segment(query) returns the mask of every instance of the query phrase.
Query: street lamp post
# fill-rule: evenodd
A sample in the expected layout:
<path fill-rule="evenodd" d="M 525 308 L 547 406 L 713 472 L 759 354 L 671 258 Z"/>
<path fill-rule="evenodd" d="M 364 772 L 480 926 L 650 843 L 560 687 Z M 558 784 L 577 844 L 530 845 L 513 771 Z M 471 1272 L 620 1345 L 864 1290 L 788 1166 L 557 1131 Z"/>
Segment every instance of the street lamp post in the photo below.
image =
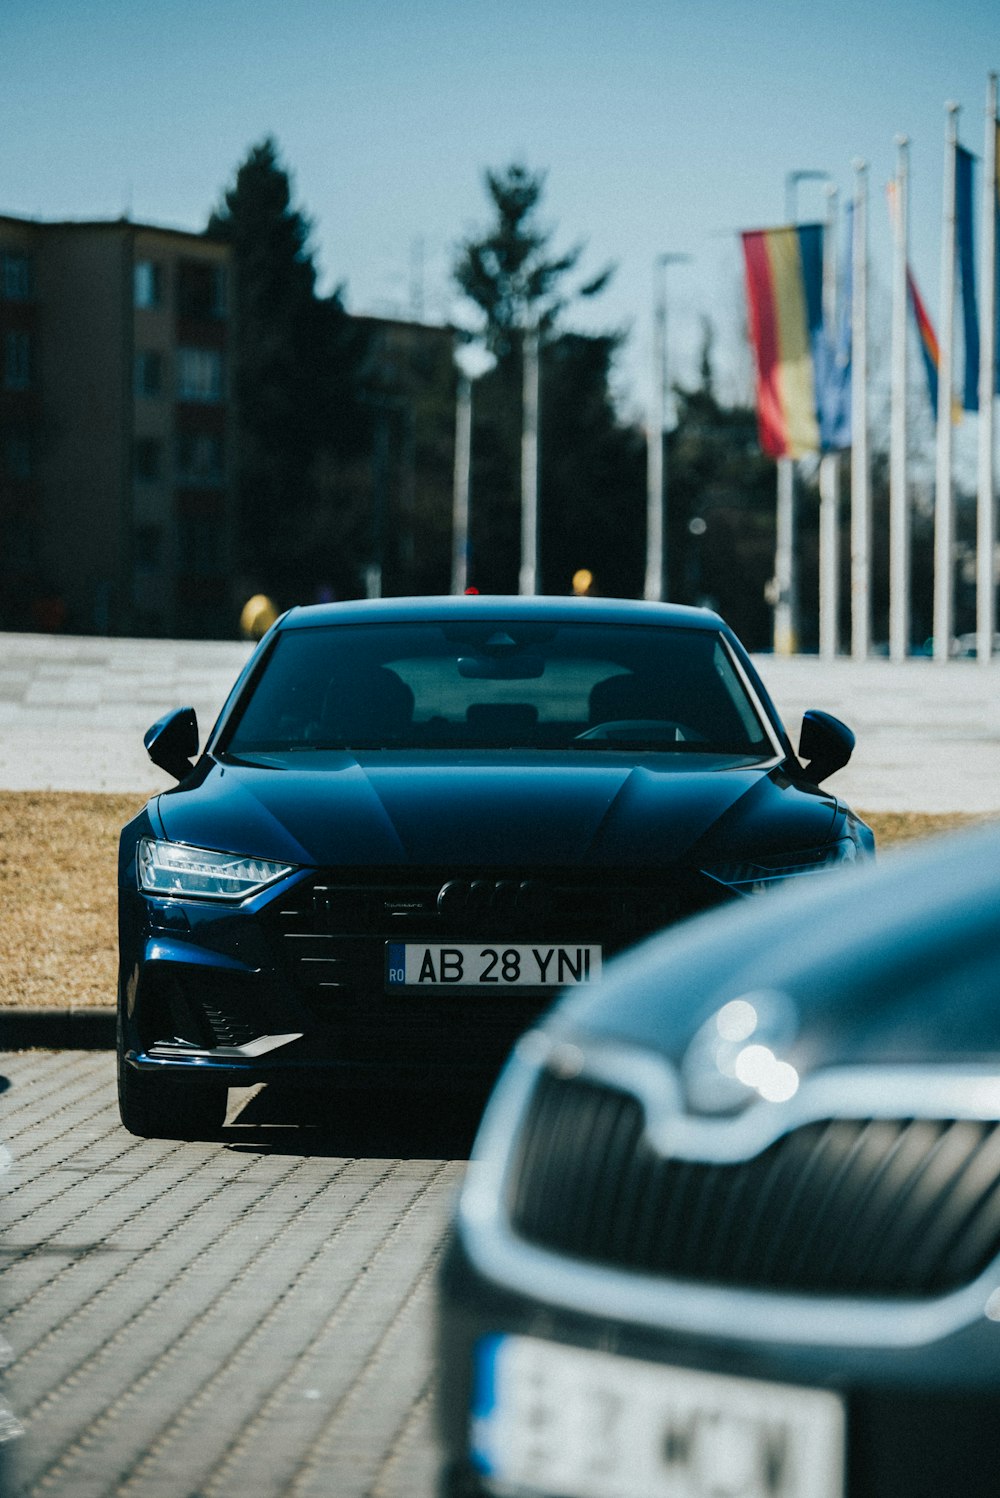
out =
<path fill-rule="evenodd" d="M 456 425 L 453 506 L 451 588 L 452 594 L 463 594 L 468 586 L 469 552 L 469 524 L 471 481 L 472 390 L 475 381 L 495 367 L 496 359 L 483 343 L 463 340 L 456 344 L 453 355 L 458 375 L 456 406 Z"/>
<path fill-rule="evenodd" d="M 521 469 L 521 559 L 519 577 L 519 594 L 531 596 L 537 592 L 538 578 L 538 461 L 539 381 L 540 332 L 537 321 L 526 326 L 523 333 L 523 383 Z"/>
<path fill-rule="evenodd" d="M 663 253 L 654 259 L 653 378 L 647 436 L 647 539 L 644 596 L 646 600 L 661 601 L 667 593 L 666 522 L 667 488 L 667 465 L 665 443 L 666 408 L 668 388 L 666 270 L 668 265 L 688 262 L 691 257 L 685 254 Z"/>

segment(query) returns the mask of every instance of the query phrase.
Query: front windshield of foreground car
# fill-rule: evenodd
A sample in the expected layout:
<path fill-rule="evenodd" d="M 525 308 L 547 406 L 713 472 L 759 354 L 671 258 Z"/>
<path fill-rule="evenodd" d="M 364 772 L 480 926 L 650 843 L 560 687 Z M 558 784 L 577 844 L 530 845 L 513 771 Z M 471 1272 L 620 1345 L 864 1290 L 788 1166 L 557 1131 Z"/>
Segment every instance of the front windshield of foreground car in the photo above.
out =
<path fill-rule="evenodd" d="M 493 620 L 327 625 L 283 631 L 241 705 L 219 751 L 231 756 L 318 749 L 603 749 L 771 755 L 775 747 L 722 637 L 712 630 L 596 622 L 547 623 Z"/>

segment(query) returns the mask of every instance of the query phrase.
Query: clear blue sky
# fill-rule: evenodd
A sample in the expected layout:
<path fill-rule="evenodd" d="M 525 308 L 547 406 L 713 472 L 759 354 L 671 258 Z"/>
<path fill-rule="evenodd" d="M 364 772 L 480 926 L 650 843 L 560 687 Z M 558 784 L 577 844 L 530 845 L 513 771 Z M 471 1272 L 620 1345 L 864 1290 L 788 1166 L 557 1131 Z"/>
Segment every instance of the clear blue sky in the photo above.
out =
<path fill-rule="evenodd" d="M 653 256 L 662 251 L 686 251 L 694 261 L 670 272 L 672 372 L 691 378 L 701 313 L 715 318 L 724 368 L 736 374 L 741 292 L 735 229 L 782 222 L 786 172 L 807 167 L 827 170 L 844 195 L 852 190 L 854 157 L 870 162 L 873 273 L 887 287 L 889 264 L 883 189 L 893 170 L 895 135 L 912 137 L 912 259 L 937 322 L 944 104 L 959 101 L 963 143 L 981 153 L 986 74 L 1000 67 L 998 0 L 919 0 L 880 7 L 872 0 L 810 6 L 786 0 L 425 0 L 170 0 L 4 0 L 0 27 L 0 212 L 51 218 L 131 217 L 198 230 L 251 144 L 273 133 L 293 174 L 298 202 L 315 220 L 314 244 L 324 290 L 343 282 L 350 310 L 405 314 L 411 308 L 418 241 L 422 245 L 424 310 L 430 320 L 455 313 L 448 272 L 456 241 L 488 218 L 480 176 L 515 159 L 547 172 L 546 216 L 560 246 L 586 240 L 585 272 L 617 261 L 616 280 L 580 325 L 632 328 L 620 375 L 623 396 L 638 412 L 646 402 Z M 801 217 L 823 216 L 823 187 L 804 182 L 799 192 Z"/>

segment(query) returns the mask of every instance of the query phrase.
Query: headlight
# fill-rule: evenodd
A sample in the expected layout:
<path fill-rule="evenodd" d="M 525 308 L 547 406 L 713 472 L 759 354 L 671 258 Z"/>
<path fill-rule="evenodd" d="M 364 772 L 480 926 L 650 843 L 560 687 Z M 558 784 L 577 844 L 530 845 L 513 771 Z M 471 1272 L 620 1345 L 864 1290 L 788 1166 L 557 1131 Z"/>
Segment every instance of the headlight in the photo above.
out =
<path fill-rule="evenodd" d="M 709 877 L 741 894 L 749 895 L 776 889 L 790 880 L 825 872 L 839 866 L 854 863 L 859 858 L 859 849 L 854 840 L 848 837 L 819 848 L 765 856 L 752 860 L 711 865 L 701 870 Z"/>
<path fill-rule="evenodd" d="M 184 845 L 144 838 L 139 841 L 137 856 L 139 881 L 143 890 L 159 895 L 234 900 L 244 898 L 257 892 L 291 872 L 294 867 L 266 860 L 216 852 Z"/>

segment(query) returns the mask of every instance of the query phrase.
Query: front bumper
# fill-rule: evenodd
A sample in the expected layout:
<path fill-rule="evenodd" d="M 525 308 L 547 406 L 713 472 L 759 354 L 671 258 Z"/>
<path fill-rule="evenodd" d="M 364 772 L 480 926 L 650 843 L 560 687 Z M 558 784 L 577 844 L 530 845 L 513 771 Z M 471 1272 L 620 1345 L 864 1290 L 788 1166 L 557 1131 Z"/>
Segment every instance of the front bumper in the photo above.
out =
<path fill-rule="evenodd" d="M 680 881 L 677 876 L 542 870 L 526 881 L 517 871 L 491 870 L 482 880 L 493 894 L 485 909 L 450 909 L 439 897 L 453 870 L 300 871 L 238 906 L 203 900 L 153 897 L 123 883 L 120 900 L 122 1049 L 126 1064 L 148 1073 L 184 1071 L 240 1087 L 315 1070 L 337 1074 L 338 1082 L 368 1082 L 374 1075 L 443 1085 L 478 1086 L 495 1078 L 516 1040 L 553 1003 L 555 988 L 390 990 L 386 982 L 386 949 L 390 942 L 599 942 L 607 957 L 687 913 L 726 898 L 706 879 Z"/>
<path fill-rule="evenodd" d="M 913 1348 L 826 1346 L 804 1342 L 764 1343 L 739 1337 L 739 1292 L 719 1291 L 729 1308 L 732 1336 L 706 1337 L 656 1328 L 625 1318 L 573 1312 L 493 1282 L 477 1269 L 457 1232 L 447 1246 L 439 1279 L 436 1329 L 438 1380 L 437 1421 L 442 1454 L 440 1498 L 479 1498 L 492 1492 L 469 1458 L 475 1347 L 480 1338 L 513 1333 L 643 1361 L 832 1391 L 845 1399 L 847 1423 L 845 1498 L 941 1498 L 942 1493 L 966 1498 L 993 1498 L 1000 1489 L 1000 1450 L 995 1436 L 1000 1409 L 1000 1328 L 984 1318 L 952 1336 Z"/>

